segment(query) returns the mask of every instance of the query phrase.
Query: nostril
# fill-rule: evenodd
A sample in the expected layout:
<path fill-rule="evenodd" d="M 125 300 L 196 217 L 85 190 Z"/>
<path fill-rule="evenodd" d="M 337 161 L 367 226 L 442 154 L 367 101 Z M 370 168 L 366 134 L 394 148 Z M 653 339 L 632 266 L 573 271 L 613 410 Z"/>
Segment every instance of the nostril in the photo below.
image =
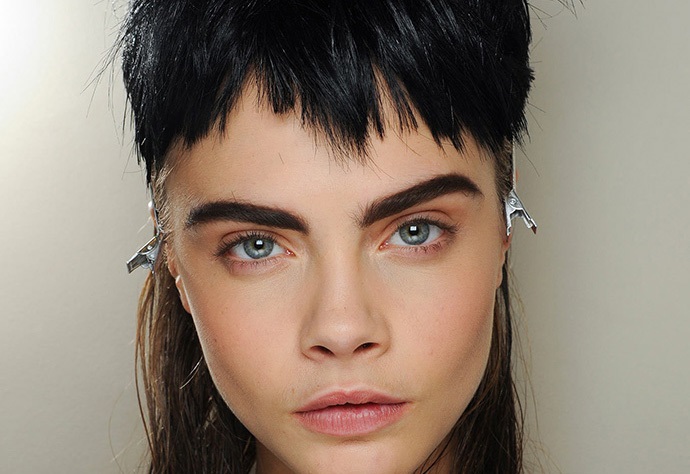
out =
<path fill-rule="evenodd" d="M 312 350 L 324 356 L 332 356 L 336 354 L 334 351 L 323 345 L 316 345 L 312 346 Z M 378 344 L 371 342 L 366 342 L 356 347 L 353 353 L 365 352 L 370 349 L 376 346 Z"/>
<path fill-rule="evenodd" d="M 324 355 L 333 355 L 333 353 L 331 350 L 324 346 L 320 345 L 316 346 L 314 346 L 314 349 L 320 353 Z"/>

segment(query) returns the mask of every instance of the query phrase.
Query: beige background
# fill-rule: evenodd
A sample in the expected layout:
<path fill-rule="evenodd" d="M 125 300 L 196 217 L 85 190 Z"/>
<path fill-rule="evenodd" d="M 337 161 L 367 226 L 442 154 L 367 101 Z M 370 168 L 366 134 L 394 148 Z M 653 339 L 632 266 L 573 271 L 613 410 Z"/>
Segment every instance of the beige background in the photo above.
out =
<path fill-rule="evenodd" d="M 531 101 L 531 140 L 520 158 L 520 194 L 541 227 L 536 238 L 518 226 L 512 258 L 524 306 L 523 334 L 537 408 L 527 401 L 532 436 L 539 432 L 546 472 L 581 473 L 690 473 L 690 312 L 684 299 L 690 290 L 690 149 L 687 138 L 690 128 L 690 1 L 590 0 L 578 9 L 577 18 L 544 0 L 537 1 L 548 30 L 536 22 L 533 58 L 538 77 Z M 94 88 L 88 84 L 114 37 L 118 13 L 108 0 L 0 0 L 0 271 L 0 468 L 1 473 L 133 473 L 143 447 L 132 377 L 135 302 L 144 272 L 128 277 L 123 263 L 149 236 L 143 179 L 132 155 L 130 134 L 122 132 L 123 98 L 118 81 L 110 99 L 108 84 Z"/>

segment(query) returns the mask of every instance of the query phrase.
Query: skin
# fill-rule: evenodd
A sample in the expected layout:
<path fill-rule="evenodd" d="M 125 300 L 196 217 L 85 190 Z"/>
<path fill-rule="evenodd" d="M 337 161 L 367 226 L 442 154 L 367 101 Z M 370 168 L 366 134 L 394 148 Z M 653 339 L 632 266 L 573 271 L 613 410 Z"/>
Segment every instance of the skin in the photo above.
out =
<path fill-rule="evenodd" d="M 462 154 L 449 145 L 437 146 L 427 128 L 371 139 L 370 162 L 337 164 L 329 151 L 292 115 L 277 116 L 257 105 L 255 94 L 248 92 L 233 110 L 223 134 L 214 132 L 189 148 L 177 148 L 170 154 L 171 170 L 165 184 L 169 209 L 167 258 L 185 309 L 192 315 L 213 380 L 230 408 L 256 438 L 258 473 L 402 473 L 416 470 L 446 437 L 467 406 L 482 377 L 490 348 L 495 292 L 501 282 L 501 270 L 509 244 L 499 206 L 492 163 L 469 136 Z M 293 413 L 316 396 L 335 390 L 365 390 L 378 391 L 405 401 L 404 416 L 390 426 L 362 436 L 343 437 L 318 434 L 300 424 Z M 480 193 L 455 192 L 434 198 L 362 227 L 361 217 L 370 204 L 431 178 L 449 174 L 463 175 L 476 185 Z M 202 204 L 231 200 L 289 211 L 307 224 L 309 233 L 234 220 L 212 219 L 189 227 L 187 220 L 190 212 Z M 247 231 L 276 241 L 270 256 L 253 261 L 242 252 Z M 417 227 L 428 225 L 418 219 L 433 220 L 446 228 L 429 224 L 430 238 L 418 246 L 404 241 L 398 227 L 414 219 Z M 448 472 L 448 466 L 439 462 L 434 472 Z"/>

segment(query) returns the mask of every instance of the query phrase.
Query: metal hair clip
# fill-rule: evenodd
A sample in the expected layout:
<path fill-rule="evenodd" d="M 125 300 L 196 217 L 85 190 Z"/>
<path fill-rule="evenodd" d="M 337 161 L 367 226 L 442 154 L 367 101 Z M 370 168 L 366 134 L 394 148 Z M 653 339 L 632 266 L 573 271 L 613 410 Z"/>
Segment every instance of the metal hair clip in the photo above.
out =
<path fill-rule="evenodd" d="M 513 186 L 504 202 L 506 223 L 507 227 L 507 235 L 510 236 L 512 231 L 512 220 L 517 217 L 522 218 L 526 226 L 532 230 L 536 235 L 537 225 L 524 207 L 516 192 L 516 176 L 515 155 L 514 150 L 510 152 L 512 153 L 513 180 Z"/>
<path fill-rule="evenodd" d="M 158 213 L 152 200 L 149 204 L 149 208 L 153 210 L 155 233 L 154 237 L 135 253 L 127 262 L 128 273 L 131 273 L 135 270 L 140 267 L 146 268 L 152 271 L 154 270 L 156 260 L 158 256 L 162 240 L 160 227 L 158 223 Z"/>
<path fill-rule="evenodd" d="M 160 244 L 159 235 L 157 234 L 145 245 L 140 249 L 127 261 L 127 267 L 129 274 L 139 267 L 143 267 L 153 271 L 156 259 L 160 249 Z"/>

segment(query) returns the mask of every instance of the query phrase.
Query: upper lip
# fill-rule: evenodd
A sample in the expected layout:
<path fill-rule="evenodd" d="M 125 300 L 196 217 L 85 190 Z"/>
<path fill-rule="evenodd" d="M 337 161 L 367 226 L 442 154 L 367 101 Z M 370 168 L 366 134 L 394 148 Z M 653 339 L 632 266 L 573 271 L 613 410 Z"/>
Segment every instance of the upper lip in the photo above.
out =
<path fill-rule="evenodd" d="M 315 397 L 297 410 L 297 413 L 320 410 L 328 407 L 349 404 L 364 404 L 368 403 L 383 404 L 399 404 L 406 401 L 396 397 L 380 392 L 372 390 L 338 390 L 329 392 L 323 395 Z"/>

